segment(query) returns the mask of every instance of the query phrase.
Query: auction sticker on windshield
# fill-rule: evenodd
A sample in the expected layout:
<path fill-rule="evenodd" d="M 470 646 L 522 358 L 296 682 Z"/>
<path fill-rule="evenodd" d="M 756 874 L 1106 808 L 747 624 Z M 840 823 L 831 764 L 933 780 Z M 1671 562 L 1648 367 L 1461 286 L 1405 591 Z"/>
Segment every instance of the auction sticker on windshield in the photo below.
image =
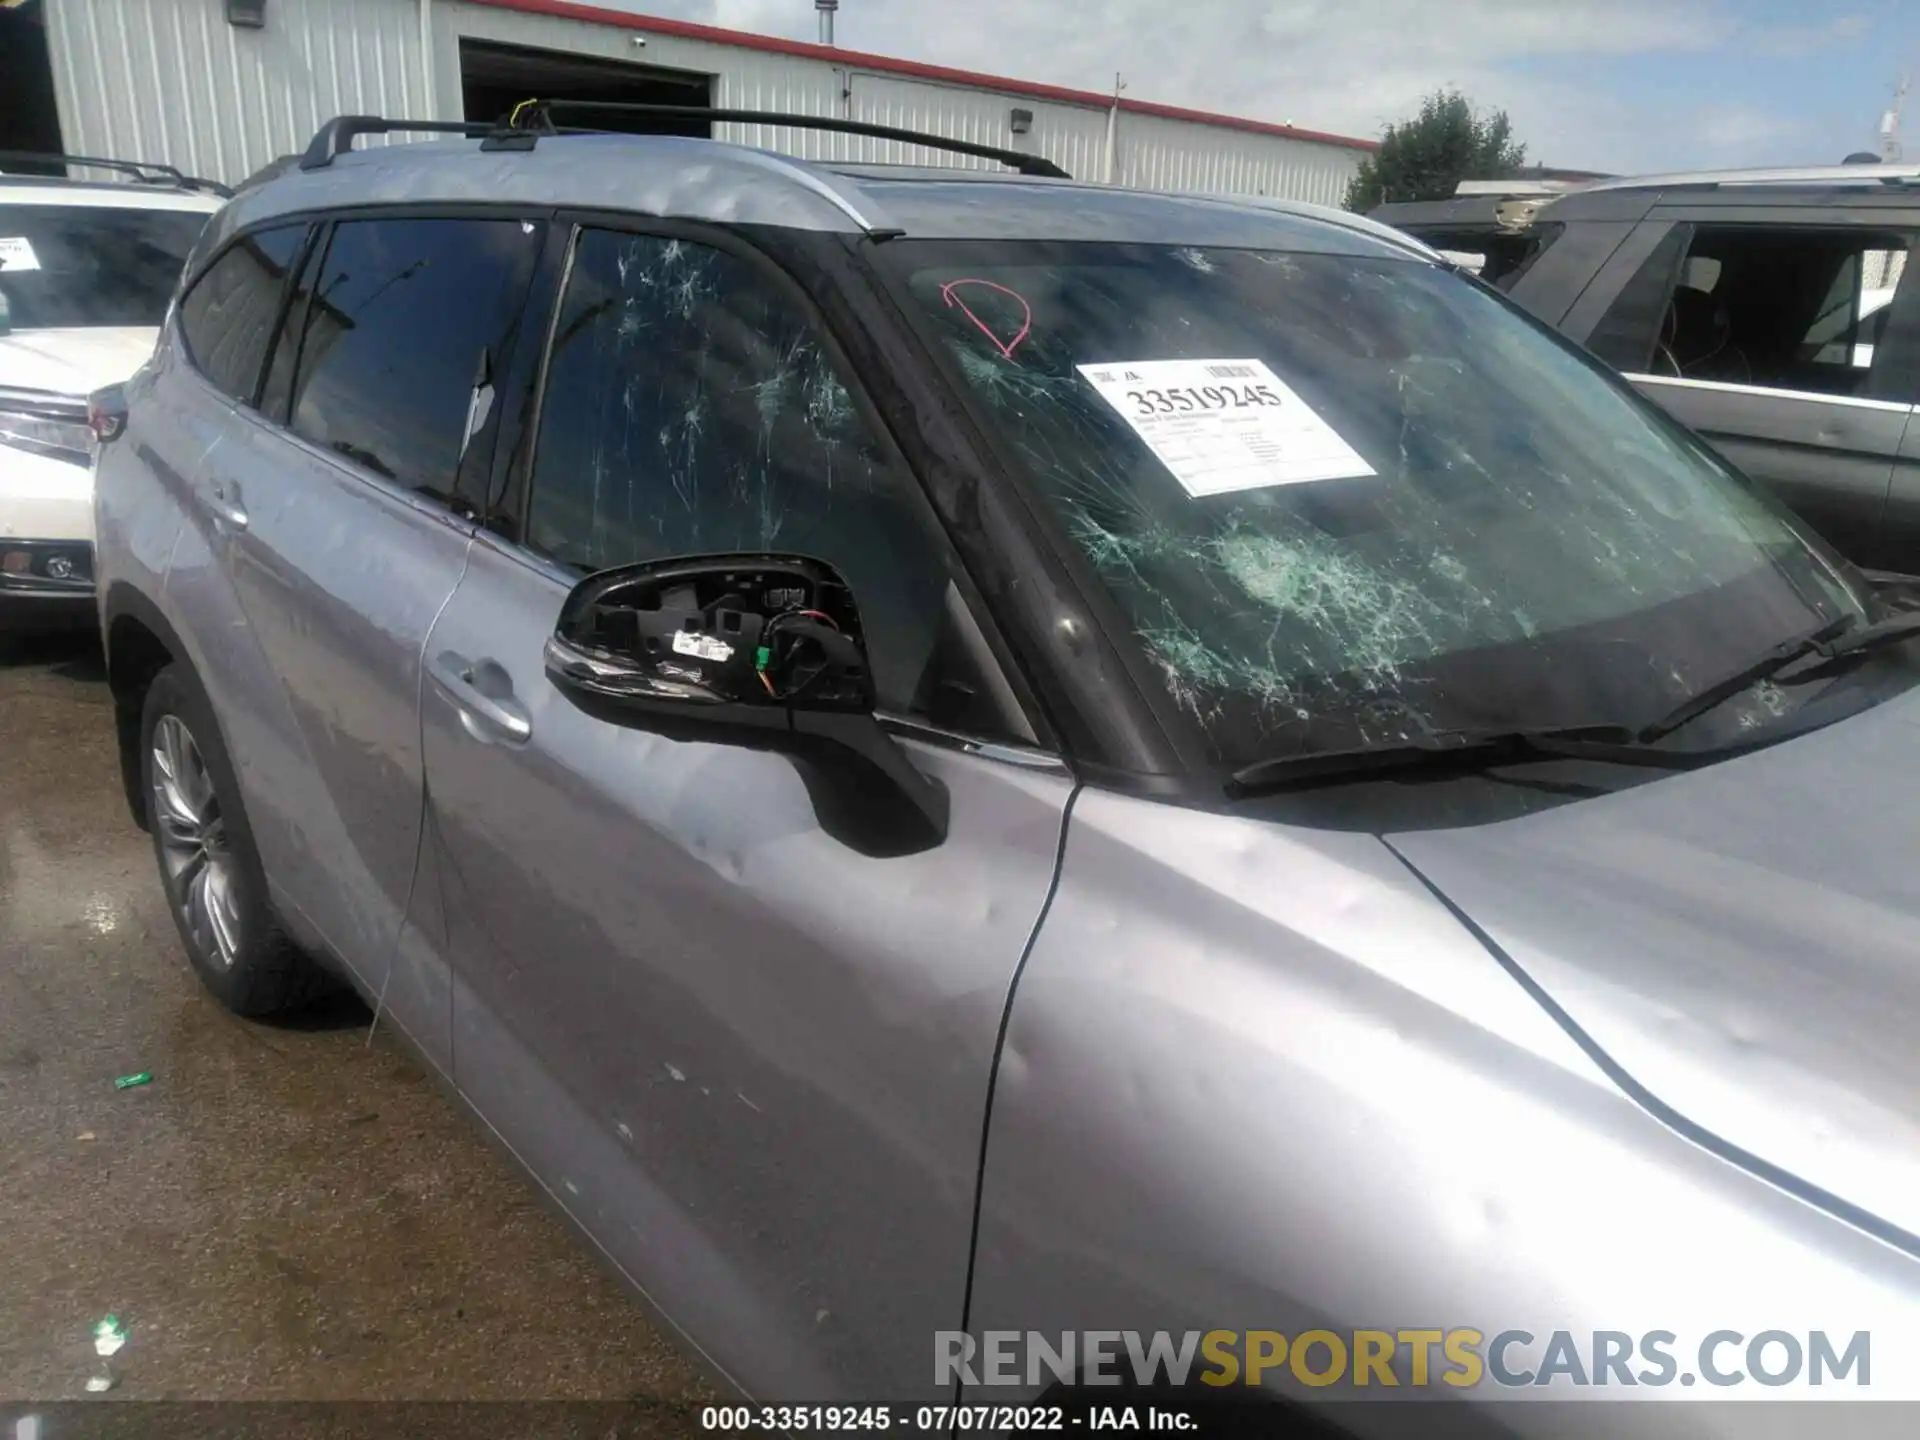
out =
<path fill-rule="evenodd" d="M 1123 417 L 1190 495 L 1197 498 L 1263 487 L 1375 475 L 1373 468 L 1317 413 L 1258 359 L 1139 361 L 1077 366 L 1084 378 Z"/>
<path fill-rule="evenodd" d="M 36 270 L 40 268 L 38 258 L 27 238 L 0 236 L 0 270 Z"/>

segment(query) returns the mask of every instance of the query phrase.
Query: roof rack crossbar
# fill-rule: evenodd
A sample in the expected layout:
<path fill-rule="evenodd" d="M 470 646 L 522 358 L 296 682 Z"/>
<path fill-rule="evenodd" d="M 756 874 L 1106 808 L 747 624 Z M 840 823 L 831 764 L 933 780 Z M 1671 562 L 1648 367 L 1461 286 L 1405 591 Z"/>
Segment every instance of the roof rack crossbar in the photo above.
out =
<path fill-rule="evenodd" d="M 91 167 L 125 174 L 142 184 L 167 184 L 186 189 L 207 191 L 229 197 L 232 192 L 216 182 L 188 176 L 173 166 L 157 162 L 139 162 L 61 153 L 3 150 L 0 154 L 0 165 L 25 163 L 48 165 Z"/>
<path fill-rule="evenodd" d="M 381 135 L 399 132 L 420 132 L 454 134 L 471 137 L 484 137 L 501 133 L 500 126 L 475 122 L 394 120 L 368 115 L 342 115 L 327 121 L 316 133 L 298 162 L 302 171 L 326 168 L 340 155 L 351 151 L 354 139 L 363 135 Z"/>
<path fill-rule="evenodd" d="M 536 135 L 557 133 L 552 120 L 553 111 L 568 111 L 639 115 L 660 119 L 684 119 L 779 126 L 852 134 L 907 143 L 997 161 L 1024 175 L 1071 180 L 1067 171 L 1042 156 L 912 130 L 835 117 L 799 115 L 782 112 L 590 100 L 532 101 L 520 108 L 534 111 L 532 123 L 515 123 L 514 131 Z M 498 149 L 502 143 L 499 130 L 491 143 Z"/>

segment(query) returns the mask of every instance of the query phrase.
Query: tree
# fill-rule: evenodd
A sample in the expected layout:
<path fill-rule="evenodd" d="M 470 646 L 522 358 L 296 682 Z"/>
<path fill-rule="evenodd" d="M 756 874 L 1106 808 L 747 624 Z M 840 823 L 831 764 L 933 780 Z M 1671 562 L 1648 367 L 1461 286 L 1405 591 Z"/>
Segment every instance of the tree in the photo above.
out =
<path fill-rule="evenodd" d="M 1526 147 L 1513 141 L 1510 120 L 1504 111 L 1480 114 L 1458 90 L 1441 89 L 1424 98 L 1417 117 L 1387 127 L 1378 150 L 1363 160 L 1344 201 L 1347 209 L 1362 213 L 1382 203 L 1448 198 L 1462 179 L 1507 179 L 1525 165 Z"/>

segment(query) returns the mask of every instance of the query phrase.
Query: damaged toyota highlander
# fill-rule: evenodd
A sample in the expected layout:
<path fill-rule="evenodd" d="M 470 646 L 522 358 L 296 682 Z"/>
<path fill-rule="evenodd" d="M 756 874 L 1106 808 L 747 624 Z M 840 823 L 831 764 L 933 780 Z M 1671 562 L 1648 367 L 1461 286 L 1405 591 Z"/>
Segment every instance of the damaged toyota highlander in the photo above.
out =
<path fill-rule="evenodd" d="M 762 1400 L 1020 1400 L 1042 1387 L 936 1367 L 941 1332 L 1234 1331 L 1447 1325 L 1485 1332 L 1870 1332 L 1885 1355 L 1920 1335 L 1920 789 L 1919 620 L 1616 376 L 1428 249 L 1339 212 L 1139 193 L 1036 175 L 815 165 L 704 140 L 525 132 L 353 150 L 363 118 L 324 129 L 300 164 L 229 202 L 203 235 L 152 363 L 95 402 L 118 422 L 97 463 L 101 600 L 126 781 L 194 969 L 232 1010 L 261 1016 L 342 982 L 364 993 L 716 1375 Z M 1516 1435 L 1575 1433 L 1560 1409 L 1498 1404 L 1491 1385 L 1455 1391 Z M 1734 1413 L 1645 1406 L 1636 1435 L 1743 1433 Z M 1262 1378 L 1273 1421 L 1329 1397 L 1294 1365 Z M 1354 1434 L 1392 1417 L 1330 1406 Z"/>

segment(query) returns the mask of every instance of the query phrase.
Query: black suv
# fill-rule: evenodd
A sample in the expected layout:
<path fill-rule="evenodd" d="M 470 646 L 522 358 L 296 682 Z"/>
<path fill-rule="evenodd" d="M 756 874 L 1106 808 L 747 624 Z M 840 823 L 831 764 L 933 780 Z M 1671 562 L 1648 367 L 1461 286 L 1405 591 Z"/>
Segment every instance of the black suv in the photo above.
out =
<path fill-rule="evenodd" d="M 1905 261 L 1920 229 L 1920 166 L 1881 164 L 1625 178 L 1558 191 L 1546 187 L 1469 185 L 1449 200 L 1384 205 L 1370 214 L 1444 251 L 1613 365 L 1754 477 L 1769 484 L 1851 559 L 1868 569 L 1920 575 L 1920 428 L 1912 419 L 1920 388 L 1920 293 Z"/>

